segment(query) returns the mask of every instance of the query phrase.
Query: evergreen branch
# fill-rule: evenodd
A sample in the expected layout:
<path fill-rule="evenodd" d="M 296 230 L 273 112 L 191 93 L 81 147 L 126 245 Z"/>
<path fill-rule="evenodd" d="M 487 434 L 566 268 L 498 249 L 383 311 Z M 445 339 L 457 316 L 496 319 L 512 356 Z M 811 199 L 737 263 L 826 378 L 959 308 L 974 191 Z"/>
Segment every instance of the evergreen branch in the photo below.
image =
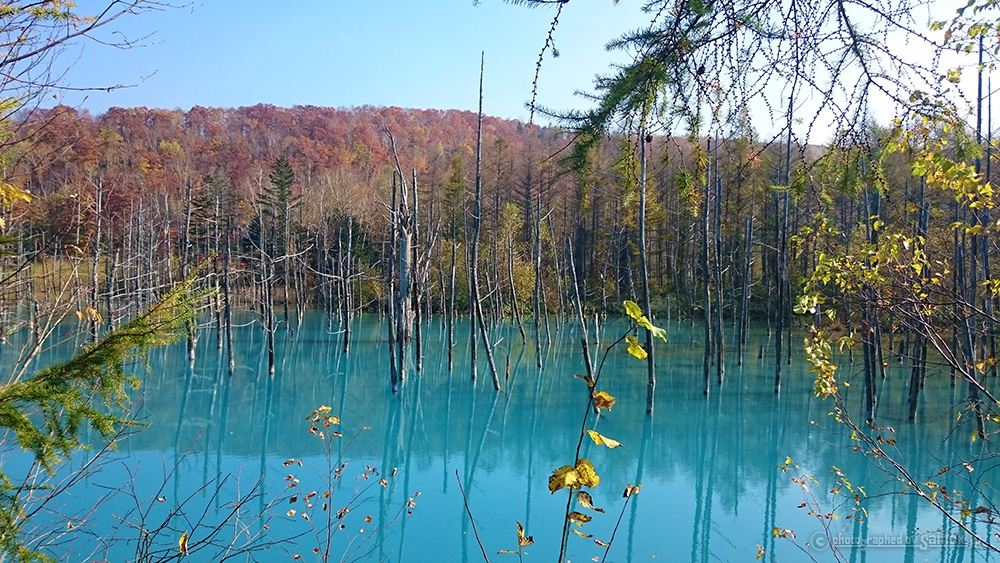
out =
<path fill-rule="evenodd" d="M 139 387 L 140 379 L 125 372 L 125 362 L 144 359 L 152 348 L 169 344 L 177 340 L 194 317 L 197 293 L 192 290 L 197 272 L 179 284 L 148 310 L 66 361 L 44 368 L 31 377 L 0 385 L 0 427 L 13 432 L 20 448 L 35 455 L 35 460 L 50 475 L 59 463 L 69 458 L 74 451 L 88 448 L 81 440 L 81 432 L 89 426 L 112 442 L 120 429 L 137 423 L 122 414 L 131 402 L 127 389 Z M 0 469 L 0 553 L 24 561 L 46 561 L 45 556 L 27 548 L 21 538 L 20 528 L 25 518 L 25 508 L 21 500 L 21 494 L 36 486 L 31 483 L 14 487 L 6 474 Z"/>

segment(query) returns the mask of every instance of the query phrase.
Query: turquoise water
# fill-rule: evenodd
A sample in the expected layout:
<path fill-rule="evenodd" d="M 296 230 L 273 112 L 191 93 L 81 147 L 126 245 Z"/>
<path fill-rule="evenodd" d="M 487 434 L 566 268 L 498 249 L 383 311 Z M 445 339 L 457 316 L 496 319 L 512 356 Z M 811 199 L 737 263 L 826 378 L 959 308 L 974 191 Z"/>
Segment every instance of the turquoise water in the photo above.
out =
<path fill-rule="evenodd" d="M 184 345 L 154 351 L 138 400 L 146 429 L 130 437 L 91 474 L 33 520 L 73 532 L 51 549 L 60 560 L 127 561 L 143 550 L 159 561 L 178 556 L 178 537 L 189 531 L 189 561 L 243 561 L 320 560 L 313 548 L 326 551 L 328 529 L 331 561 L 485 561 L 459 489 L 459 477 L 483 547 L 491 561 L 514 561 L 519 555 L 496 552 L 517 549 L 517 521 L 536 542 L 523 550 L 525 561 L 553 561 L 558 557 L 566 490 L 550 494 L 546 485 L 553 468 L 572 463 L 586 398 L 586 384 L 572 376 L 584 371 L 574 326 L 558 327 L 538 369 L 534 343 L 522 344 L 518 330 L 507 326 L 494 331 L 504 392 L 494 392 L 482 353 L 479 381 L 470 381 L 465 323 L 456 327 L 455 371 L 448 372 L 445 336 L 439 318 L 426 325 L 423 371 L 410 373 L 398 397 L 390 393 L 385 332 L 373 315 L 356 321 L 350 355 L 343 355 L 339 336 L 319 314 L 308 316 L 296 331 L 278 330 L 276 375 L 268 377 L 263 332 L 252 324 L 236 331 L 236 372 L 229 377 L 212 328 L 202 331 L 195 363 L 189 366 Z M 706 398 L 701 394 L 701 329 L 684 324 L 668 327 L 669 343 L 659 345 L 656 414 L 645 415 L 645 365 L 617 348 L 609 357 L 600 386 L 618 399 L 613 409 L 588 426 L 624 444 L 613 450 L 585 441 L 585 451 L 602 480 L 590 493 L 603 514 L 576 508 L 595 517 L 579 530 L 593 538 L 570 536 L 567 560 L 582 562 L 605 556 L 593 539 L 608 540 L 622 515 L 607 561 L 752 561 L 763 548 L 763 561 L 988 561 L 988 553 L 956 541 L 943 515 L 915 495 L 885 493 L 903 489 L 874 463 L 852 450 L 854 443 L 829 414 L 833 402 L 817 400 L 797 342 L 793 364 L 785 367 L 781 396 L 773 395 L 773 357 L 757 358 L 757 348 L 772 349 L 765 332 L 753 333 L 744 367 L 728 359 L 725 384 Z M 931 373 L 916 425 L 905 422 L 906 367 L 892 363 L 881 391 L 880 424 L 894 427 L 897 454 L 922 481 L 932 479 L 952 490 L 969 490 L 969 479 L 988 489 L 991 473 L 986 463 L 968 474 L 938 472 L 987 446 L 969 441 L 967 432 L 948 433 L 962 404 L 961 390 L 950 388 L 946 373 Z M 341 424 L 319 430 L 344 434 L 323 440 L 310 433 L 307 416 L 320 405 L 328 405 Z M 839 478 L 833 467 L 866 492 L 859 519 L 851 493 L 831 494 Z M 622 491 L 628 483 L 643 486 L 623 510 Z M 600 334 L 607 345 L 624 325 L 610 324 Z M 973 530 L 987 538 L 1000 530 L 977 523 Z M 249 555 L 224 546 L 249 542 L 255 551 Z M 19 460 L 7 451 L 4 471 L 17 470 Z M 774 528 L 794 530 L 795 538 L 775 538 Z M 809 516 L 811 507 L 838 518 Z M 56 348 L 42 362 L 67 353 Z M 996 499 L 972 498 L 973 507 Z M 860 379 L 851 391 L 861 396 Z"/>

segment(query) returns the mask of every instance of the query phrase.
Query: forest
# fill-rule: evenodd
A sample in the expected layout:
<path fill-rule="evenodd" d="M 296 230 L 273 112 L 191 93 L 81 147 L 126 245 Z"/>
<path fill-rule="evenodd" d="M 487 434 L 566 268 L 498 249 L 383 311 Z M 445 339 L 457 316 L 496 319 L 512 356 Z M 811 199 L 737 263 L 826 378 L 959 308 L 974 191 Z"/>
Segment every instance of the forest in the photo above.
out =
<path fill-rule="evenodd" d="M 320 307 L 337 320 L 361 310 L 385 313 L 396 252 L 394 225 L 404 215 L 408 223 L 413 306 L 426 316 L 468 313 L 471 215 L 475 199 L 477 115 L 467 112 L 366 107 L 349 109 L 258 106 L 232 109 L 194 108 L 188 111 L 117 107 L 98 117 L 63 106 L 35 112 L 16 127 L 26 140 L 13 149 L 7 175 L 32 193 L 32 201 L 9 204 L 5 219 L 18 245 L 6 259 L 11 278 L 0 296 L 7 316 L 14 319 L 25 304 L 36 312 L 69 291 L 79 311 L 95 310 L 108 328 L 154 302 L 199 263 L 209 270 L 206 283 L 224 289 L 210 316 L 224 323 L 221 303 L 244 310 L 260 309 L 262 295 L 276 307 L 280 328 L 293 331 L 305 308 Z M 623 300 L 641 301 L 639 214 L 644 213 L 650 310 L 659 319 L 713 319 L 741 336 L 752 321 L 787 330 L 797 322 L 792 312 L 805 280 L 817 271 L 819 253 L 832 247 L 864 248 L 875 220 L 883 231 L 926 232 L 927 246 L 952 256 L 956 200 L 945 190 L 930 190 L 909 171 L 906 155 L 882 155 L 893 131 L 870 124 L 866 142 L 848 150 L 762 142 L 751 136 L 712 139 L 654 135 L 644 139 L 647 195 L 640 206 L 638 140 L 619 135 L 591 148 L 585 168 L 567 168 L 568 131 L 484 117 L 481 165 L 481 268 L 484 313 L 491 322 L 569 314 L 574 274 L 587 315 L 617 313 Z M 967 132 L 949 150 L 974 154 Z M 994 249 L 982 232 L 982 263 L 987 264 Z M 886 336 L 907 343 L 908 334 L 898 327 Z M 847 316 L 836 328 L 856 330 Z M 569 272 L 568 247 L 573 249 L 575 272 Z M 988 266 L 978 272 L 990 280 Z"/>

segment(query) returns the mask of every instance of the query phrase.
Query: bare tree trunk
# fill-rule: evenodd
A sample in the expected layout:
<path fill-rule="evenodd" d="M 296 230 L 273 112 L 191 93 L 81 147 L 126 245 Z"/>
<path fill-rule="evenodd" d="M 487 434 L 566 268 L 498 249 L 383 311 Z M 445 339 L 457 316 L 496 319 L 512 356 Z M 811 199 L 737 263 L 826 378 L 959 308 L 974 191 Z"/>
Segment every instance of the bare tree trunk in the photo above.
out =
<path fill-rule="evenodd" d="M 93 255 L 91 289 L 91 306 L 97 309 L 99 300 L 99 283 L 98 276 L 101 252 L 100 248 L 102 233 L 103 205 L 103 181 L 99 177 L 94 184 L 96 193 L 95 196 L 95 232 L 93 240 Z M 96 343 L 99 337 L 100 322 L 96 315 L 92 315 L 90 320 L 91 326 L 91 336 L 92 342 Z M 105 314 L 110 315 L 110 309 L 108 309 Z"/>
<path fill-rule="evenodd" d="M 513 248 L 513 238 L 511 235 L 508 239 L 508 278 L 510 286 L 512 309 L 514 316 L 522 338 L 522 343 L 527 344 L 526 336 L 521 317 L 517 296 L 514 277 L 513 263 L 514 259 Z"/>
<path fill-rule="evenodd" d="M 448 359 L 449 373 L 453 368 L 453 362 L 455 342 L 454 326 L 455 322 L 455 311 L 456 305 L 455 301 L 456 293 L 456 256 L 458 248 L 453 235 L 451 241 L 450 270 L 450 275 L 448 289 L 447 323 L 448 343 Z"/>
<path fill-rule="evenodd" d="M 222 289 L 224 300 L 224 316 L 229 372 L 230 377 L 234 374 L 235 364 L 233 342 L 232 320 L 231 263 L 232 258 L 231 254 L 231 227 L 230 220 L 227 216 L 224 237 L 223 272 L 222 281 Z"/>
<path fill-rule="evenodd" d="M 193 212 L 193 187 L 189 178 L 186 183 L 186 201 L 185 222 L 182 237 L 181 278 L 186 280 L 190 261 L 190 255 L 191 243 L 190 239 L 192 212 Z M 187 349 L 189 362 L 194 362 L 197 339 L 197 321 L 192 321 L 187 323 Z"/>
<path fill-rule="evenodd" d="M 573 302 L 574 308 L 581 333 L 580 338 L 587 376 L 589 381 L 593 381 L 594 377 L 594 371 L 591 353 L 589 347 L 589 336 L 587 326 L 584 318 L 573 252 L 573 245 L 571 240 L 567 236 L 566 241 L 569 259 L 569 267 L 573 289 Z"/>
<path fill-rule="evenodd" d="M 351 333 L 352 298 L 350 282 L 353 274 L 352 269 L 353 221 L 353 216 L 347 216 L 347 238 L 344 253 L 342 268 L 342 274 L 340 282 L 342 286 L 342 296 L 340 305 L 342 313 L 343 339 L 343 351 L 345 355 L 349 354 Z"/>
<path fill-rule="evenodd" d="M 534 250 L 535 284 L 533 298 L 533 308 L 535 331 L 535 344 L 537 363 L 537 367 L 542 368 L 543 364 L 541 346 L 541 310 L 543 306 L 542 299 L 541 243 L 541 199 L 540 194 L 536 196 L 535 211 L 535 219 L 533 228 L 534 234 Z"/>
<path fill-rule="evenodd" d="M 708 396 L 710 392 L 710 369 L 713 347 L 711 278 L 709 256 L 709 250 L 711 195 L 711 163 L 706 172 L 705 194 L 703 198 L 701 218 L 701 264 L 703 283 L 704 342 L 703 365 L 703 395 Z M 709 141 L 709 155 L 711 152 L 711 141 Z"/>
<path fill-rule="evenodd" d="M 482 308 L 479 286 L 479 270 L 478 265 L 481 212 L 482 179 L 481 166 L 482 122 L 483 118 L 482 109 L 482 82 L 484 66 L 484 54 L 481 63 L 480 91 L 477 135 L 475 197 L 473 206 L 472 223 L 473 234 L 470 259 L 472 295 L 470 305 L 475 312 L 473 316 L 479 327 L 492 376 L 494 389 L 500 392 L 501 388 L 499 377 L 492 354 L 492 344 L 489 339 Z M 472 326 L 473 335 L 476 327 Z"/>
<path fill-rule="evenodd" d="M 414 289 L 413 293 L 414 303 L 415 360 L 417 373 L 422 370 L 422 361 L 423 351 L 422 344 L 421 309 L 423 288 L 425 284 L 422 276 L 424 269 L 420 262 L 419 251 L 420 240 L 419 221 L 419 204 L 416 169 L 412 169 L 411 183 L 413 203 L 412 217 L 413 239 L 412 265 Z"/>
<path fill-rule="evenodd" d="M 643 307 L 645 313 L 652 322 L 653 317 L 651 305 L 649 277 L 647 260 L 646 219 L 646 212 L 647 190 L 646 135 L 644 130 L 640 130 L 639 138 L 640 150 L 640 193 L 638 228 L 640 273 L 643 295 Z M 645 342 L 647 354 L 647 384 L 646 413 L 654 413 L 654 396 L 656 384 L 654 339 L 651 329 L 646 328 L 645 333 Z"/>
<path fill-rule="evenodd" d="M 722 386 L 724 382 L 725 368 L 725 346 L 723 318 L 724 314 L 723 305 L 723 286 L 722 263 L 723 255 L 721 218 L 722 214 L 722 181 L 720 173 L 718 158 L 718 140 L 716 140 L 715 154 L 712 160 L 714 168 L 713 179 L 715 203 L 714 208 L 713 230 L 714 264 L 712 277 L 716 292 L 716 305 L 714 313 L 714 333 L 713 340 L 716 358 L 717 385 Z"/>

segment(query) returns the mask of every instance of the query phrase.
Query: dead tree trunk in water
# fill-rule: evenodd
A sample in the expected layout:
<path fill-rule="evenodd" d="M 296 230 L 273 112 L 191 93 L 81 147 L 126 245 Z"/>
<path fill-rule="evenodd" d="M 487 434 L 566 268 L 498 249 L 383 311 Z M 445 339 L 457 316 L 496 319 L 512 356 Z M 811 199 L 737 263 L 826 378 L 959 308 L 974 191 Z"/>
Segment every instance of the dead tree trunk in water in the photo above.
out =
<path fill-rule="evenodd" d="M 186 205 L 185 222 L 182 240 L 181 273 L 181 278 L 186 280 L 190 260 L 191 240 L 190 242 L 191 225 L 193 209 L 193 185 L 189 178 L 186 183 Z M 193 363 L 195 360 L 195 353 L 197 341 L 196 324 L 195 320 L 187 322 L 187 349 L 189 362 Z"/>
<path fill-rule="evenodd" d="M 500 381 L 492 353 L 492 345 L 489 339 L 482 308 L 479 286 L 479 270 L 478 263 L 481 214 L 482 180 L 481 159 L 483 114 L 482 109 L 482 88 L 484 65 L 484 54 L 481 61 L 480 91 L 477 134 L 475 194 L 472 218 L 472 242 L 470 258 L 470 269 L 472 294 L 470 298 L 470 309 L 474 311 L 472 332 L 474 336 L 477 323 L 480 331 L 492 376 L 493 385 L 496 391 L 501 391 Z M 474 337 L 470 346 L 476 346 Z"/>
<path fill-rule="evenodd" d="M 702 203 L 701 232 L 701 263 L 703 286 L 704 332 L 703 374 L 703 395 L 708 396 L 710 392 L 710 368 L 713 348 L 711 279 L 709 253 L 711 186 L 711 164 L 709 164 L 705 177 L 705 190 Z M 709 153 L 711 153 L 711 141 L 709 141 Z"/>
<path fill-rule="evenodd" d="M 100 248 L 102 232 L 103 204 L 103 180 L 99 178 L 94 184 L 96 193 L 95 196 L 95 233 L 93 239 L 93 255 L 91 289 L 91 306 L 96 310 L 98 306 L 99 296 L 99 283 L 98 276 L 101 252 Z M 91 315 L 90 321 L 91 327 L 91 341 L 96 343 L 99 337 L 100 324 L 99 315 Z M 111 315 L 110 308 L 105 313 Z"/>
<path fill-rule="evenodd" d="M 716 362 L 717 385 L 722 386 L 724 382 L 725 370 L 725 354 L 723 293 L 724 289 L 722 267 L 723 248 L 722 243 L 722 180 L 719 167 L 718 152 L 718 140 L 716 140 L 713 162 L 714 208 L 713 227 L 713 245 L 714 251 L 713 284 L 716 290 L 716 305 L 714 313 L 713 339 Z"/>
<path fill-rule="evenodd" d="M 584 358 L 588 381 L 594 381 L 594 369 L 589 347 L 589 336 L 587 327 L 583 313 L 582 304 L 577 277 L 575 261 L 573 254 L 573 244 L 568 236 L 566 242 L 568 252 L 569 262 L 568 266 L 571 274 L 571 281 L 573 285 L 573 303 L 581 333 L 581 341 L 582 351 Z"/>
<path fill-rule="evenodd" d="M 223 266 L 222 289 L 224 300 L 224 316 L 229 372 L 232 377 L 235 367 L 234 353 L 233 346 L 232 317 L 231 272 L 231 230 L 230 215 L 227 213 L 226 222 L 226 226 L 224 234 L 224 245 Z"/>
<path fill-rule="evenodd" d="M 341 319 L 343 330 L 343 351 L 345 355 L 349 354 L 351 333 L 352 297 L 351 284 L 352 268 L 353 220 L 353 216 L 347 216 L 347 224 L 346 243 L 344 249 L 341 268 L 341 276 L 340 283 L 342 288 L 341 293 Z"/>
<path fill-rule="evenodd" d="M 419 203 L 417 185 L 416 168 L 411 170 L 411 185 L 413 202 L 412 219 L 413 242 L 411 259 L 412 263 L 413 280 L 415 287 L 413 291 L 413 300 L 415 348 L 415 365 L 417 373 L 422 370 L 422 357 L 423 353 L 422 344 L 421 309 L 424 280 L 422 278 L 422 274 L 425 270 L 420 262 L 419 246 L 420 242 L 419 219 Z"/>
<path fill-rule="evenodd" d="M 533 299 L 533 307 L 535 331 L 535 345 L 537 360 L 537 367 L 542 368 L 543 366 L 541 346 L 541 310 L 544 305 L 542 301 L 541 253 L 541 199 L 540 194 L 536 196 L 534 230 L 534 251 L 535 283 Z"/>
<path fill-rule="evenodd" d="M 511 300 L 513 314 L 521 336 L 523 344 L 527 344 L 527 340 L 520 312 L 515 284 L 513 264 L 514 259 L 513 246 L 513 235 L 508 235 L 508 278 L 510 286 Z"/>
<path fill-rule="evenodd" d="M 640 188 L 639 217 L 638 224 L 640 273 L 643 293 L 643 304 L 644 312 L 651 321 L 653 317 L 651 306 L 650 289 L 647 256 L 646 223 L 647 176 L 646 169 L 646 144 L 652 140 L 651 136 L 647 139 L 644 130 L 640 130 L 639 138 L 640 150 Z M 647 328 L 645 332 L 645 340 L 647 355 L 647 386 L 646 413 L 653 413 L 654 407 L 654 395 L 656 384 L 653 332 Z"/>
<path fill-rule="evenodd" d="M 412 281 L 414 277 L 413 246 L 412 232 L 415 218 L 409 208 L 407 187 L 391 132 L 385 128 L 396 170 L 393 177 L 392 207 L 390 211 L 392 227 L 391 240 L 393 261 L 396 265 L 396 274 L 398 278 L 395 294 L 390 293 L 390 299 L 394 299 L 394 318 L 390 318 L 390 325 L 395 327 L 396 337 L 397 372 L 399 381 L 405 381 L 406 343 L 412 338 L 414 312 L 412 306 Z M 397 198 L 397 179 L 398 181 L 398 201 Z"/>

